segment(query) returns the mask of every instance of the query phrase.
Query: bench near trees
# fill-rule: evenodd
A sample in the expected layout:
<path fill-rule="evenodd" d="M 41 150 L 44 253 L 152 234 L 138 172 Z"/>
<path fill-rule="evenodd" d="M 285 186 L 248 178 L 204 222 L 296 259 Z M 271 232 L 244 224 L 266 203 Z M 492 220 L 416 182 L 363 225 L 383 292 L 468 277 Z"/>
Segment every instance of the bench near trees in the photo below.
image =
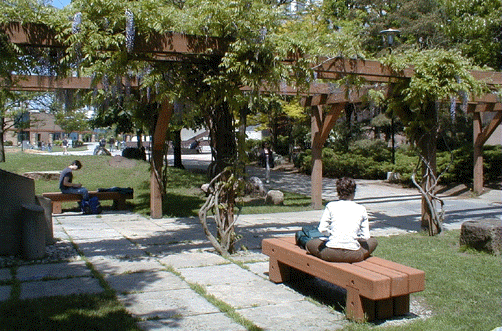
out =
<path fill-rule="evenodd" d="M 267 238 L 262 241 L 262 252 L 270 257 L 269 262 L 269 277 L 272 282 L 277 283 L 288 281 L 295 270 L 303 272 L 295 274 L 304 275 L 306 274 L 317 277 L 347 290 L 346 311 L 347 318 L 356 321 L 369 321 L 377 319 L 385 319 L 409 313 L 409 294 L 425 290 L 425 275 L 424 271 L 413 268 L 376 257 L 371 257 L 361 262 L 353 263 L 338 263 L 328 262 L 309 254 L 296 244 L 294 237 Z"/>
<path fill-rule="evenodd" d="M 89 196 L 91 197 L 96 196 L 100 201 L 107 200 L 113 200 L 113 208 L 116 209 L 121 210 L 126 208 L 126 199 L 133 199 L 133 193 L 125 193 L 106 191 L 108 192 L 89 191 Z M 62 213 L 62 202 L 77 201 L 83 200 L 81 194 L 71 194 L 59 192 L 48 192 L 41 195 L 51 200 L 52 204 L 52 214 L 58 214 Z"/>

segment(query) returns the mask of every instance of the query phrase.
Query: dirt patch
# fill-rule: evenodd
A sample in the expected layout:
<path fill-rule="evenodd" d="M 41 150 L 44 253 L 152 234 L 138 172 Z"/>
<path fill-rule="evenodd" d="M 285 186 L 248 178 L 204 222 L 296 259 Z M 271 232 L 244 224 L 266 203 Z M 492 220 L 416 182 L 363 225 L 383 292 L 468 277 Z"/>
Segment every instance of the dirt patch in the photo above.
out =
<path fill-rule="evenodd" d="M 132 168 L 136 166 L 136 160 L 132 159 L 130 159 L 120 156 L 114 156 L 114 157 L 110 159 L 109 164 L 111 167 L 118 168 Z"/>
<path fill-rule="evenodd" d="M 32 149 L 25 149 L 24 152 L 30 154 L 36 154 L 45 153 L 44 151 Z"/>
<path fill-rule="evenodd" d="M 5 147 L 5 152 L 8 153 L 16 153 L 21 151 L 22 150 L 18 147 Z"/>

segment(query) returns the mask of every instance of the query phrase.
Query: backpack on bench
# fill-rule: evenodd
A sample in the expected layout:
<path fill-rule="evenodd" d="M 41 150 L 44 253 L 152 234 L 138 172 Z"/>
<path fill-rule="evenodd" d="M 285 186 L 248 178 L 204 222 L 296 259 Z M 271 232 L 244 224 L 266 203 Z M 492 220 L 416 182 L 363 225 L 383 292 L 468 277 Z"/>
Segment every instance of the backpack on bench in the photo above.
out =
<path fill-rule="evenodd" d="M 102 208 L 98 198 L 96 197 L 92 197 L 88 200 L 82 200 L 81 205 L 81 207 L 83 214 L 99 214 L 102 212 Z"/>
<path fill-rule="evenodd" d="M 301 247 L 305 249 L 306 245 L 307 242 L 312 239 L 322 237 L 323 235 L 320 231 L 319 233 L 318 227 L 313 225 L 309 225 L 307 226 L 303 226 L 301 230 L 296 232 L 295 234 L 296 244 Z"/>

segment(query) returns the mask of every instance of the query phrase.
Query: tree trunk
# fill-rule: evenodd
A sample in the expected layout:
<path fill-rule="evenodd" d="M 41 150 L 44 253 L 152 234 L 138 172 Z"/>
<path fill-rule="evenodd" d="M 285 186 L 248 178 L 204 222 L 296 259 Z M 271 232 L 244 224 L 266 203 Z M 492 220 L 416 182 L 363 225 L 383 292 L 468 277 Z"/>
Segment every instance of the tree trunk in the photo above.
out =
<path fill-rule="evenodd" d="M 237 170 L 243 174 L 245 173 L 245 166 L 248 159 L 246 153 L 246 145 L 245 147 L 246 133 L 248 107 L 242 107 L 239 114 L 240 118 L 239 129 L 237 138 L 238 142 L 237 147 L 238 151 L 237 156 L 238 154 L 238 166 Z"/>
<path fill-rule="evenodd" d="M 223 171 L 225 167 L 234 163 L 236 155 L 236 150 L 235 133 L 233 123 L 233 117 L 227 103 L 225 102 L 216 107 L 211 120 L 211 133 L 212 141 L 215 151 L 215 165 L 212 169 L 213 173 L 211 174 L 211 178 Z"/>
<path fill-rule="evenodd" d="M 440 229 L 437 218 L 437 212 L 435 209 L 435 198 L 437 171 L 436 161 L 437 143 L 437 110 L 434 102 L 430 102 L 426 104 L 428 117 L 434 120 L 434 125 L 425 132 L 418 143 L 419 150 L 422 157 L 422 183 L 421 181 L 422 193 L 421 209 L 422 213 L 421 224 L 422 229 L 427 231 L 431 235 L 435 235 L 439 233 Z"/>
<path fill-rule="evenodd" d="M 3 116 L 0 116 L 0 162 L 6 162 L 5 155 L 4 136 L 4 134 L 5 120 Z"/>
<path fill-rule="evenodd" d="M 218 253 L 224 256 L 227 256 L 235 251 L 235 243 L 237 239 L 235 232 L 235 224 L 237 220 L 234 214 L 236 189 L 239 187 L 238 179 L 232 175 L 232 170 L 226 169 L 225 171 L 216 175 L 209 184 L 208 190 L 209 194 L 204 204 L 199 211 L 199 220 L 206 236 Z M 216 234 L 211 233 L 207 220 L 209 211 L 213 211 L 214 221 L 216 225 Z"/>
<path fill-rule="evenodd" d="M 181 150 L 181 132 L 180 130 L 176 130 L 173 134 L 173 142 L 172 140 L 173 146 L 174 167 L 181 169 L 185 169 L 182 163 Z"/>

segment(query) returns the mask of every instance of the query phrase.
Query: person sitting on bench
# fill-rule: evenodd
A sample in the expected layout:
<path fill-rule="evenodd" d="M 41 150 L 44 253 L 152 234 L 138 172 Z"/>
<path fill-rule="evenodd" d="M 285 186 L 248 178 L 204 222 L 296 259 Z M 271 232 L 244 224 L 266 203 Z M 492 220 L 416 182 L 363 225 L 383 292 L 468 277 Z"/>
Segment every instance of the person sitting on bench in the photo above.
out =
<path fill-rule="evenodd" d="M 376 249 L 378 243 L 376 239 L 370 236 L 368 218 L 366 208 L 353 201 L 355 194 L 356 186 L 355 179 L 345 177 L 337 180 L 336 184 L 339 201 L 332 201 L 327 204 L 320 221 L 318 228 L 320 232 L 326 235 L 326 237 L 316 238 L 308 241 L 306 245 L 307 251 L 313 255 L 329 262 L 359 262 L 369 257 L 372 252 Z"/>
<path fill-rule="evenodd" d="M 89 195 L 88 190 L 79 183 L 73 183 L 73 171 L 78 170 L 82 168 L 82 164 L 79 160 L 75 160 L 66 168 L 61 172 L 59 182 L 59 186 L 62 193 L 78 194 L 82 195 L 82 200 L 89 200 Z"/>

